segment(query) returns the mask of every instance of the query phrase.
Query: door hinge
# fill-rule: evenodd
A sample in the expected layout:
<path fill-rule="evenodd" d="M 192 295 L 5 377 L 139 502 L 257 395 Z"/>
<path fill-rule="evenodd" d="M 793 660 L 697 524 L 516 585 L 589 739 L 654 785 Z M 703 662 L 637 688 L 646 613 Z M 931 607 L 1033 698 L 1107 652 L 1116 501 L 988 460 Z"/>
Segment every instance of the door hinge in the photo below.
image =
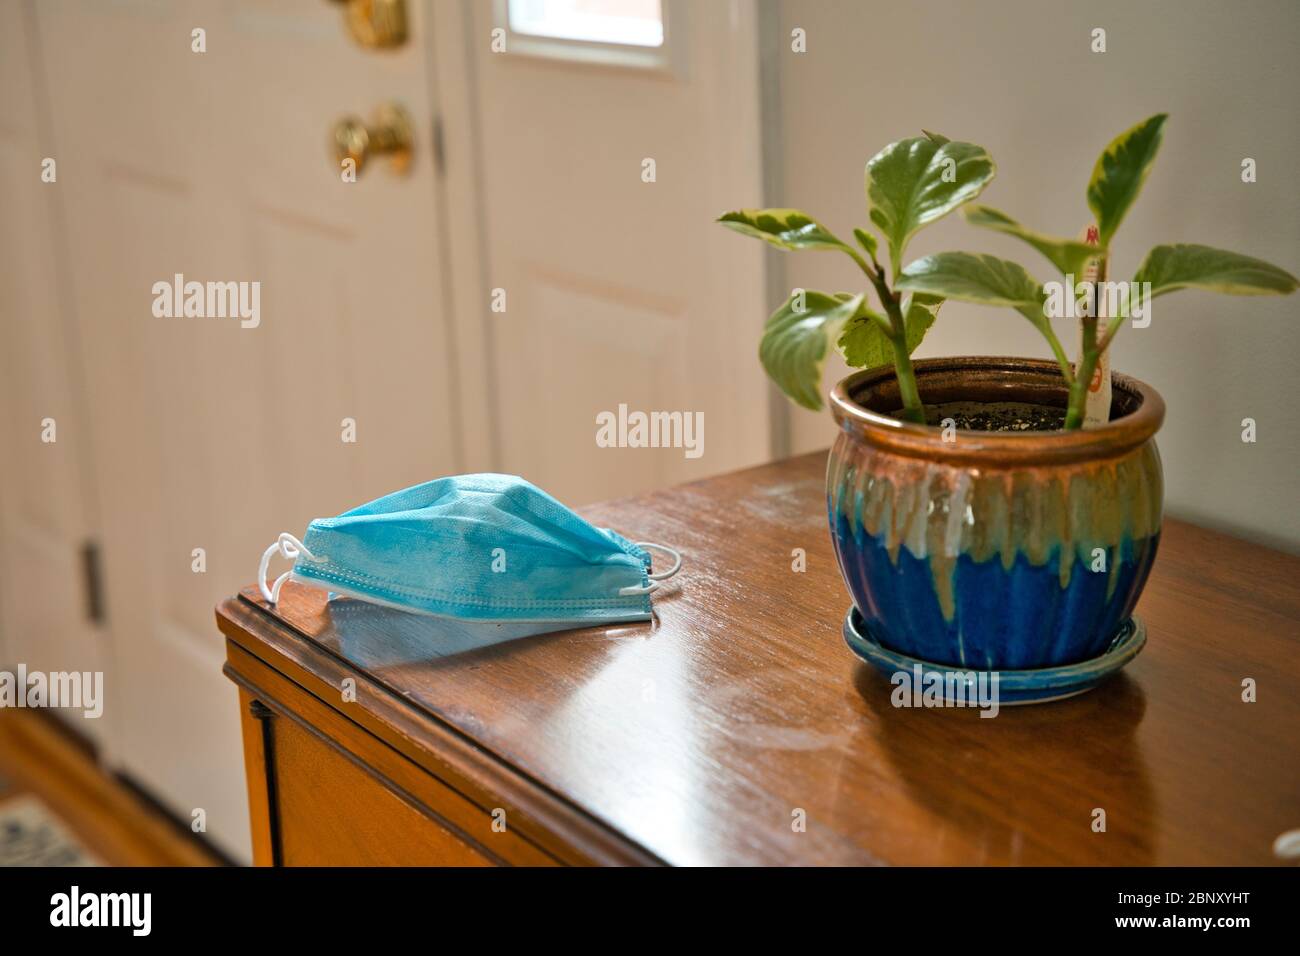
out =
<path fill-rule="evenodd" d="M 440 177 L 445 173 L 445 153 L 444 130 L 441 116 L 434 116 L 432 123 L 432 153 L 435 172 Z"/>
<path fill-rule="evenodd" d="M 100 625 L 106 624 L 106 613 L 103 589 L 100 547 L 97 541 L 92 539 L 84 542 L 81 553 L 86 615 L 91 624 Z"/>

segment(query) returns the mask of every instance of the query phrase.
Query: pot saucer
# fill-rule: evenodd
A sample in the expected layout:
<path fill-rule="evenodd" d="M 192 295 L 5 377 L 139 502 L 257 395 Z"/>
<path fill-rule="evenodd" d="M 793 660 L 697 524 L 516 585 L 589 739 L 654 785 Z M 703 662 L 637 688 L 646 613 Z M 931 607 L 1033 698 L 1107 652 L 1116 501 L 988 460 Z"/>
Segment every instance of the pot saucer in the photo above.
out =
<path fill-rule="evenodd" d="M 966 688 L 964 701 L 975 701 L 976 682 L 983 675 L 998 674 L 998 700 L 1001 705 L 1038 703 L 1070 697 L 1092 689 L 1106 677 L 1122 668 L 1140 652 L 1146 641 L 1145 625 L 1136 615 L 1121 625 L 1107 650 L 1092 659 L 1065 665 L 1034 669 L 976 670 L 958 665 L 944 665 L 917 659 L 885 647 L 870 633 L 856 607 L 851 607 L 843 626 L 844 637 L 853 653 L 889 677 L 900 671 L 912 675 L 920 674 L 923 683 L 929 673 L 938 675 L 937 687 L 952 687 L 954 682 L 947 679 L 949 675 L 966 675 L 955 680 Z M 945 691 L 945 700 L 952 702 Z"/>

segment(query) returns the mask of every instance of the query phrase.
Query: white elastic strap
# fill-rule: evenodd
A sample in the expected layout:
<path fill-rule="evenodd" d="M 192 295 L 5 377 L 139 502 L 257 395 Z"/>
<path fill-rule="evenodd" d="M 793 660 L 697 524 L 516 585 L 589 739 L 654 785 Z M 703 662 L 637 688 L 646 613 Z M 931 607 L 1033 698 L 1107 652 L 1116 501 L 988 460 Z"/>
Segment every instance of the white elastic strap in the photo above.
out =
<path fill-rule="evenodd" d="M 287 532 L 282 532 L 275 543 L 266 549 L 261 558 L 258 575 L 259 588 L 264 599 L 272 605 L 277 604 L 281 588 L 291 575 L 293 571 L 286 571 L 279 576 L 272 586 L 268 587 L 267 576 L 271 557 L 278 551 L 284 558 L 293 561 L 300 555 L 312 561 L 321 561 L 325 558 L 315 556 L 299 539 Z"/>
<path fill-rule="evenodd" d="M 661 587 L 661 582 L 673 576 L 680 570 L 682 563 L 682 557 L 680 552 L 666 545 L 649 542 L 640 541 L 633 544 L 642 548 L 656 549 L 672 556 L 674 560 L 673 566 L 666 571 L 648 574 L 651 584 L 643 587 L 628 587 L 620 589 L 619 596 L 626 596 L 651 593 Z"/>

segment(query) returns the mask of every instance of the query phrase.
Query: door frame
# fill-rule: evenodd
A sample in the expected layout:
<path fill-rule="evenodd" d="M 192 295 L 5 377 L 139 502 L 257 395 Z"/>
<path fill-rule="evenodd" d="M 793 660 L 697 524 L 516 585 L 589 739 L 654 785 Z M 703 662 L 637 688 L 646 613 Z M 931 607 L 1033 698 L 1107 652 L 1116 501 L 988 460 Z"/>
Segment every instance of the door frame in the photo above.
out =
<path fill-rule="evenodd" d="M 501 459 L 500 435 L 495 417 L 496 371 L 493 358 L 487 242 L 483 213 L 481 133 L 476 114 L 478 95 L 469 0 L 441 3 L 436 0 L 415 0 L 425 4 L 426 35 L 414 40 L 425 45 L 430 100 L 434 107 L 432 149 L 437 157 L 437 191 L 442 214 L 432 226 L 439 231 L 447 325 L 452 332 L 454 390 L 460 403 L 456 441 L 464 471 L 496 471 Z"/>

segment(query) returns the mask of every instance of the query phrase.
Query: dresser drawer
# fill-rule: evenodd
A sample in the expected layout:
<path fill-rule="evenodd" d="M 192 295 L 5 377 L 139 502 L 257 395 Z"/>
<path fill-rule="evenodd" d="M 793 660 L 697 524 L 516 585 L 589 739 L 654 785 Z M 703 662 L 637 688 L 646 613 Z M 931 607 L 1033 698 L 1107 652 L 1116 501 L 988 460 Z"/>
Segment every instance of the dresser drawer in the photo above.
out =
<path fill-rule="evenodd" d="M 270 719 L 268 729 L 269 772 L 274 778 L 280 861 L 284 865 L 329 865 L 353 863 L 368 865 L 485 865 L 494 862 L 479 849 L 421 807 L 392 792 L 371 769 L 343 753 L 291 719 Z"/>
<path fill-rule="evenodd" d="M 511 828 L 507 809 L 476 804 L 329 705 L 238 647 L 229 647 L 227 673 L 239 686 L 255 862 L 261 865 L 409 865 L 464 866 L 509 864 L 555 865 L 558 861 Z"/>

